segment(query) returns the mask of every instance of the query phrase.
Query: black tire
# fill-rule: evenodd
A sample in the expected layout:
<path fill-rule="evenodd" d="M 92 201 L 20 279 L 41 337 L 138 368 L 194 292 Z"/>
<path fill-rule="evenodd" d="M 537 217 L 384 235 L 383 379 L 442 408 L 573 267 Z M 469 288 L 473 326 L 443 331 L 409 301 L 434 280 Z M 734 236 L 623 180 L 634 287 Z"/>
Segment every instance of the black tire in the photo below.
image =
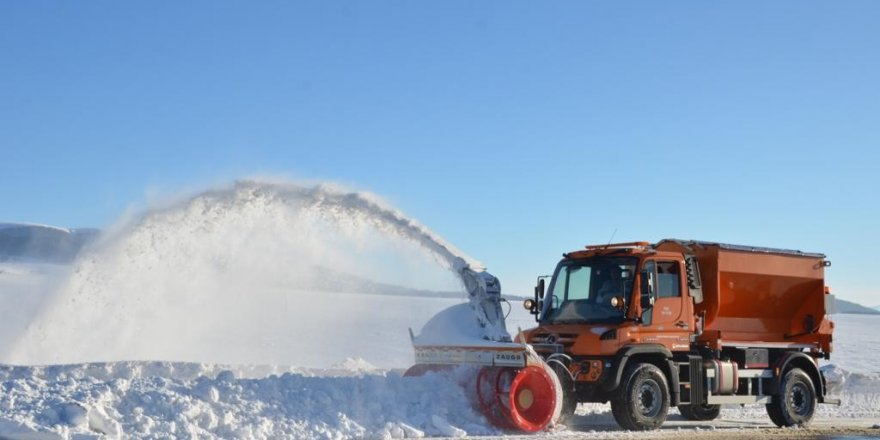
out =
<path fill-rule="evenodd" d="M 766 405 L 767 412 L 773 423 L 780 427 L 808 426 L 814 416 L 817 405 L 817 398 L 814 386 L 809 376 L 802 370 L 798 368 L 793 368 L 784 375 L 778 392 L 772 396 L 772 402 Z"/>
<path fill-rule="evenodd" d="M 666 378 L 662 371 L 654 365 L 645 363 L 631 366 L 626 370 L 621 384 L 611 401 L 612 414 L 619 425 L 626 430 L 640 431 L 653 430 L 659 428 L 666 420 L 670 403 L 670 395 Z"/>
<path fill-rule="evenodd" d="M 721 405 L 713 405 L 701 404 L 699 405 L 682 405 L 678 407 L 680 413 L 685 419 L 695 421 L 710 421 L 715 419 L 720 415 Z"/>
<path fill-rule="evenodd" d="M 565 366 L 557 362 L 552 362 L 552 369 L 558 378 L 560 382 L 563 393 L 562 406 L 559 421 L 560 423 L 565 424 L 573 417 L 578 403 L 575 395 L 574 382 L 571 375 L 565 367 Z"/>

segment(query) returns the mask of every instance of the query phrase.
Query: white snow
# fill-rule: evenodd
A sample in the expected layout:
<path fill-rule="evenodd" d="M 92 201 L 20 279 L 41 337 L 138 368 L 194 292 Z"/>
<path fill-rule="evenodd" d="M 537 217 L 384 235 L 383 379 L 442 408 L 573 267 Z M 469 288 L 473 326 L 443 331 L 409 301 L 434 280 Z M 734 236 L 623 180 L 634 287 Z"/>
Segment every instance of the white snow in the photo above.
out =
<path fill-rule="evenodd" d="M 601 335 L 605 333 L 608 329 L 609 328 L 603 327 L 594 327 L 589 331 L 594 334 Z"/>
<path fill-rule="evenodd" d="M 423 226 L 368 195 L 342 191 L 324 186 L 309 188 L 289 184 L 241 182 L 234 186 L 201 193 L 188 200 L 150 211 L 117 227 L 77 259 L 70 277 L 12 347 L 0 347 L 0 362 L 35 364 L 146 359 L 245 364 L 291 364 L 324 368 L 347 357 L 360 357 L 380 367 L 403 367 L 410 363 L 408 328 L 418 329 L 438 311 L 467 299 L 462 282 L 454 271 L 482 267 Z M 424 289 L 459 290 L 461 298 L 421 297 L 415 302 L 401 302 L 394 296 L 356 292 L 336 292 L 331 289 L 338 274 Z"/>
<path fill-rule="evenodd" d="M 252 379 L 239 377 L 231 370 L 217 371 L 220 367 L 200 364 L 124 362 L 118 363 L 38 367 L 0 367 L 0 438 L 11 431 L 58 434 L 62 439 L 74 434 L 102 433 L 111 438 L 126 436 L 140 438 L 200 438 L 209 439 L 252 438 L 256 439 L 293 438 L 301 439 L 394 438 L 497 433 L 472 408 L 465 390 L 456 384 L 464 372 L 453 372 L 451 376 L 430 373 L 422 377 L 402 377 L 399 372 L 379 371 L 371 373 L 348 371 L 337 374 L 323 370 L 311 370 Z"/>
<path fill-rule="evenodd" d="M 485 279 L 466 276 L 483 267 L 419 224 L 368 195 L 345 192 L 325 186 L 306 188 L 295 185 L 243 182 L 157 209 L 114 227 L 68 269 L 45 277 L 25 265 L 0 267 L 1 308 L 16 319 L 0 322 L 0 362 L 67 365 L 4 367 L 0 373 L 0 437 L 69 438 L 85 436 L 155 438 L 359 438 L 363 437 L 396 438 L 495 432 L 471 407 L 461 378 L 431 373 L 419 378 L 402 378 L 400 368 L 413 364 L 409 327 L 417 330 L 438 311 L 467 299 L 462 287 L 471 289 Z M 332 291 L 336 275 L 425 289 L 462 291 L 462 297 L 385 295 L 375 289 Z M 507 332 L 483 326 L 481 332 L 470 334 L 478 341 Z M 206 361 L 213 363 L 132 362 L 127 359 Z M 218 373 L 217 361 L 238 365 Z"/>
<path fill-rule="evenodd" d="M 835 326 L 833 337 L 833 351 L 831 360 L 821 362 L 825 364 L 832 363 L 850 372 L 863 374 L 868 373 L 880 374 L 880 340 L 875 332 L 880 324 L 880 315 L 868 315 L 846 314 L 846 315 L 832 315 Z"/>
<path fill-rule="evenodd" d="M 362 359 L 349 358 L 328 369 L 311 369 L 275 366 L 238 366 L 161 362 L 123 362 L 51 366 L 0 366 L 0 437 L 69 439 L 104 433 L 102 438 L 194 438 L 207 439 L 250 438 L 344 439 L 367 438 L 415 438 L 426 436 L 499 435 L 472 406 L 466 378 L 473 374 L 464 369 L 445 374 L 430 373 L 421 377 L 402 377 L 400 370 L 379 369 Z M 880 378 L 876 374 L 854 372 L 826 365 L 825 370 L 833 393 L 844 399 L 842 407 L 821 405 L 817 416 L 841 419 L 868 419 L 880 417 Z M 607 405 L 584 404 L 579 407 L 575 430 L 614 424 Z M 756 420 L 763 425 L 769 424 L 763 406 L 725 407 L 720 420 Z M 836 316 L 838 324 L 870 330 L 869 324 L 851 315 Z M 564 431 L 541 435 L 545 438 L 568 436 Z M 859 359 L 877 355 L 862 353 Z M 853 354 L 841 353 L 843 361 Z"/>
<path fill-rule="evenodd" d="M 484 331 L 468 303 L 457 304 L 438 312 L 425 323 L 420 332 L 415 338 L 414 344 L 422 346 L 471 346 L 475 347 L 510 346 L 511 343 L 496 342 L 484 339 Z"/>

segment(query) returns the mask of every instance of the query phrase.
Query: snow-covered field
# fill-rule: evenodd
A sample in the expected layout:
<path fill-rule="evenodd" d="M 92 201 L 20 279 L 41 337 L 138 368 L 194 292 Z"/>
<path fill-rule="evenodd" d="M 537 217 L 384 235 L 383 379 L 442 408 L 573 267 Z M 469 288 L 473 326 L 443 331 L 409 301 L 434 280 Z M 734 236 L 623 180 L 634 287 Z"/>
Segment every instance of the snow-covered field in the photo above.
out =
<path fill-rule="evenodd" d="M 4 366 L 0 370 L 0 438 L 96 438 L 100 436 L 138 438 L 296 438 L 300 439 L 395 438 L 427 436 L 498 435 L 472 407 L 465 390 L 447 377 L 435 375 L 413 378 L 402 377 L 399 371 L 378 369 L 362 360 L 348 359 L 329 369 L 308 369 L 285 366 L 223 366 L 207 364 L 159 362 L 123 362 L 53 366 Z M 880 377 L 874 375 L 837 369 L 843 380 L 836 389 L 844 399 L 842 407 L 822 406 L 817 417 L 853 419 L 880 417 Z M 581 405 L 573 429 L 590 431 L 613 425 L 606 405 Z M 721 420 L 750 421 L 769 425 L 762 407 L 724 409 Z M 838 322 L 855 330 L 862 324 L 849 315 L 838 317 Z M 853 358 L 862 363 L 864 356 L 841 353 L 841 363 Z M 568 436 L 573 432 L 563 430 L 543 437 Z"/>
<path fill-rule="evenodd" d="M 453 437 L 464 435 L 501 435 L 473 408 L 468 393 L 468 371 L 403 378 L 402 373 L 412 362 L 409 328 L 417 333 L 432 315 L 466 298 L 426 294 L 384 294 L 372 285 L 367 292 L 331 290 L 327 279 L 340 272 L 419 289 L 448 290 L 461 289 L 436 255 L 454 247 L 443 245 L 439 252 L 429 232 L 385 212 L 389 226 L 346 208 L 361 199 L 344 198 L 334 206 L 277 187 L 246 185 L 210 193 L 153 211 L 139 220 L 121 224 L 72 265 L 0 261 L 0 438 L 85 439 L 89 438 L 310 439 Z M 880 341 L 872 333 L 880 324 L 877 316 L 837 315 L 834 358 L 825 367 L 834 392 L 844 400 L 842 407 L 822 406 L 817 417 L 843 421 L 880 419 Z M 570 428 L 561 427 L 540 437 L 604 436 L 612 421 L 607 405 L 581 405 Z M 725 408 L 721 420 L 771 426 L 762 407 Z M 516 302 L 506 323 L 511 332 L 535 323 Z"/>

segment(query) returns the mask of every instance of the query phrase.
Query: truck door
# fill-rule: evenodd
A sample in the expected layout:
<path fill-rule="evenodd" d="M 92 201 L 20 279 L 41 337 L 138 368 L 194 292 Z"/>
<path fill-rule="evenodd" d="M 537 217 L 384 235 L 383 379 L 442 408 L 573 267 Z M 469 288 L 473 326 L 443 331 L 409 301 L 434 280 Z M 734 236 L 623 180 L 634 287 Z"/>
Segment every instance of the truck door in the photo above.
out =
<path fill-rule="evenodd" d="M 660 343 L 672 351 L 683 351 L 689 348 L 690 335 L 693 330 L 693 319 L 689 308 L 684 305 L 682 268 L 680 261 L 656 259 L 658 260 L 647 260 L 643 265 L 641 281 L 652 284 L 651 288 L 646 290 L 644 285 L 641 290 L 643 298 L 642 326 L 640 330 L 641 342 L 648 343 Z M 653 300 L 653 306 L 647 306 L 651 302 L 646 300 L 645 295 L 650 295 Z"/>

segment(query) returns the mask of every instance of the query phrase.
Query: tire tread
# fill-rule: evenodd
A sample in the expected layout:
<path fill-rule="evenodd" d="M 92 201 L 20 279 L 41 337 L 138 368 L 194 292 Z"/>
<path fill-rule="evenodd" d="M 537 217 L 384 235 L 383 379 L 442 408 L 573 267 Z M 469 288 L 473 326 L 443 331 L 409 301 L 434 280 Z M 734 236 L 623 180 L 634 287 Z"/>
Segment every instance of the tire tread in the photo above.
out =
<path fill-rule="evenodd" d="M 611 401 L 612 414 L 618 425 L 625 429 L 635 431 L 644 431 L 658 429 L 666 420 L 670 403 L 670 394 L 666 377 L 658 367 L 649 363 L 640 363 L 628 367 L 624 373 L 624 379 Z M 651 377 L 658 381 L 661 389 L 662 406 L 659 414 L 652 420 L 642 420 L 635 414 L 634 403 L 630 397 L 632 393 L 633 383 Z"/>

